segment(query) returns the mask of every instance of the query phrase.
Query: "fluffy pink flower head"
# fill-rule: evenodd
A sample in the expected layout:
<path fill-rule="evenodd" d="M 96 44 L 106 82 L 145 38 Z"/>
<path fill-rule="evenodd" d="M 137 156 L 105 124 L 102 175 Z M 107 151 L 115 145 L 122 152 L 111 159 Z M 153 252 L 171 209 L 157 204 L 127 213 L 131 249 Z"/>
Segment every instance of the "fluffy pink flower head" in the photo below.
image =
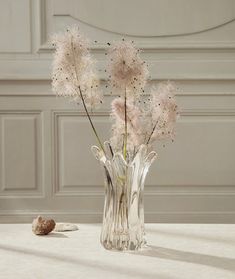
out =
<path fill-rule="evenodd" d="M 152 90 L 151 95 L 152 95 L 151 110 L 152 118 L 151 122 L 154 129 L 151 138 L 150 142 L 160 139 L 164 139 L 169 138 L 173 139 L 175 131 L 174 130 L 176 121 L 179 115 L 178 107 L 176 103 L 175 96 L 176 87 L 173 83 L 169 82 L 161 82 L 157 88 Z"/>
<path fill-rule="evenodd" d="M 131 129 L 135 130 L 139 129 L 139 118 L 141 113 L 139 109 L 139 108 L 128 102 L 127 102 L 126 106 L 127 114 L 127 122 Z M 123 98 L 118 98 L 114 99 L 111 105 L 112 107 L 112 112 L 114 117 L 117 118 L 118 118 L 124 122 L 125 120 L 125 102 Z"/>
<path fill-rule="evenodd" d="M 127 148 L 128 152 L 133 152 L 143 143 L 143 139 L 142 128 L 143 130 L 141 119 L 141 112 L 140 108 L 130 101 L 128 101 L 126 105 L 127 119 L 127 127 L 128 135 Z M 118 150 L 122 149 L 125 132 L 125 100 L 122 98 L 115 98 L 112 103 L 112 115 L 115 121 L 114 125 L 112 127 L 112 132 L 111 143 L 114 149 Z"/>
<path fill-rule="evenodd" d="M 79 87 L 81 88 L 85 102 L 88 107 L 92 107 L 100 102 L 102 96 L 98 90 L 97 78 L 95 76 L 94 61 L 90 54 L 88 41 L 80 34 L 78 26 L 74 26 L 67 29 L 67 32 L 55 35 L 52 39 L 52 43 L 55 48 L 52 73 L 52 90 L 59 96 L 68 97 L 77 103 L 81 103 L 81 95 L 80 97 Z"/>
<path fill-rule="evenodd" d="M 108 56 L 109 60 L 108 69 L 109 80 L 112 87 L 116 88 L 121 89 L 121 93 L 125 92 L 126 89 L 130 93 L 140 93 L 143 89 L 146 83 L 148 72 L 147 66 L 145 62 L 141 58 L 139 54 L 140 50 L 136 48 L 132 42 L 127 41 L 123 41 L 113 45 L 108 52 Z"/>

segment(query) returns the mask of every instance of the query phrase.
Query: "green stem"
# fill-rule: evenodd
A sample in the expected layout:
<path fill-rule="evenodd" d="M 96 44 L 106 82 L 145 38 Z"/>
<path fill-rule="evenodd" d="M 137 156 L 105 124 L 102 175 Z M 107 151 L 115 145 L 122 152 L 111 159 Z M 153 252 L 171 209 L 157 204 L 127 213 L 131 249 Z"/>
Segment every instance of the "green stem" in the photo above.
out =
<path fill-rule="evenodd" d="M 87 108 L 85 102 L 80 86 L 78 86 L 79 91 L 82 102 L 87 116 L 91 125 L 93 131 L 95 135 L 100 147 L 104 153 L 105 154 L 104 148 L 102 143 L 95 128 L 90 116 Z M 75 71 L 76 80 L 79 81 L 78 79 L 78 75 L 76 65 L 76 58 L 74 54 L 74 45 L 72 39 L 71 40 L 71 46 L 74 63 L 74 67 Z"/>
<path fill-rule="evenodd" d="M 85 102 L 80 86 L 78 86 L 79 90 L 79 91 L 83 105 L 88 118 L 94 133 L 98 142 L 100 146 L 100 147 L 104 153 L 105 153 L 103 145 L 101 141 L 95 128 L 90 116 L 87 108 Z"/>
<path fill-rule="evenodd" d="M 158 121 L 157 121 L 153 128 L 151 133 L 147 141 L 146 145 L 148 145 L 153 134 L 155 130 L 158 123 Z"/>
<path fill-rule="evenodd" d="M 125 115 L 125 133 L 124 142 L 123 155 L 125 160 L 126 160 L 127 150 L 127 100 L 126 91 L 126 87 L 125 90 L 125 97 L 124 101 L 125 99 L 124 103 L 125 113 L 124 111 Z"/>

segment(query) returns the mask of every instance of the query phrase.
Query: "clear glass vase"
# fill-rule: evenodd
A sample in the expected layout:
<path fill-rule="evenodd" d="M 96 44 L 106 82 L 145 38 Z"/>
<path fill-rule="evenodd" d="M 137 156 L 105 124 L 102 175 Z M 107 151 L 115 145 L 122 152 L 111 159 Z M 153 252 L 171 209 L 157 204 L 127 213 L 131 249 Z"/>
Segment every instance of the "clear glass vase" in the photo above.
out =
<path fill-rule="evenodd" d="M 156 157 L 156 153 L 154 151 L 148 152 L 147 145 L 141 145 L 135 155 L 131 157 L 128 153 L 126 161 L 120 152 L 113 153 L 108 142 L 104 144 L 105 153 L 97 147 L 93 145 L 92 150 L 95 156 L 101 163 L 104 173 L 105 199 L 103 217 L 103 223 L 100 240 L 102 245 L 107 249 L 120 250 L 139 250 L 146 244 L 144 224 L 144 206 L 143 195 L 145 179 L 150 166 Z"/>

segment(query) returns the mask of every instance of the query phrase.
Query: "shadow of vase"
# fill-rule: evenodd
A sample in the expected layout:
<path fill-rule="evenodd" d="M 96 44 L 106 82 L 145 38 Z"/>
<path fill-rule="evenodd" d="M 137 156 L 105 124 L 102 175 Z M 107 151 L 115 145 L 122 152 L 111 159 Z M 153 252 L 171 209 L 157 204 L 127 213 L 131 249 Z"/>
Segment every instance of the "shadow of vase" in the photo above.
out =
<path fill-rule="evenodd" d="M 169 260 L 195 264 L 214 267 L 217 268 L 234 272 L 235 270 L 235 258 L 229 258 L 210 255 L 198 253 L 179 250 L 168 248 L 153 246 L 152 247 L 151 245 L 140 251 L 132 252 L 130 253 L 132 253 L 143 256 L 152 257 Z"/>

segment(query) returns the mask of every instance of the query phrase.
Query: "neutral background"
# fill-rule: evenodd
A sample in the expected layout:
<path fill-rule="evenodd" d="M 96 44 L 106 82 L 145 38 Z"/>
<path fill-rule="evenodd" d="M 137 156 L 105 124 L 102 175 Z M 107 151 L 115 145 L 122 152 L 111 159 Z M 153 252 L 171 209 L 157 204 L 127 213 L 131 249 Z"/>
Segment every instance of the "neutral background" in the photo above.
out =
<path fill-rule="evenodd" d="M 39 213 L 54 217 L 58 220 L 67 220 L 83 222 L 101 221 L 103 199 L 102 176 L 98 163 L 92 156 L 89 148 L 95 141 L 83 112 L 65 100 L 56 98 L 51 92 L 50 81 L 52 50 L 48 42 L 49 35 L 72 24 L 79 24 L 82 31 L 93 40 L 99 41 L 93 47 L 93 53 L 98 61 L 101 78 L 105 78 L 104 71 L 105 59 L 104 50 L 106 43 L 124 37 L 135 41 L 138 46 L 144 49 L 143 57 L 148 61 L 154 82 L 166 79 L 177 80 L 180 88 L 177 98 L 183 113 L 177 127 L 176 143 L 158 147 L 159 160 L 152 166 L 146 183 L 145 200 L 146 220 L 156 222 L 235 222 L 235 29 L 235 0 L 118 0 L 47 0 L 0 0 L 0 172 L 0 222 L 22 222 L 31 221 L 33 217 Z M 106 91 L 105 106 L 94 114 L 94 120 L 104 139 L 109 137 L 110 120 L 108 115 L 111 98 Z"/>

